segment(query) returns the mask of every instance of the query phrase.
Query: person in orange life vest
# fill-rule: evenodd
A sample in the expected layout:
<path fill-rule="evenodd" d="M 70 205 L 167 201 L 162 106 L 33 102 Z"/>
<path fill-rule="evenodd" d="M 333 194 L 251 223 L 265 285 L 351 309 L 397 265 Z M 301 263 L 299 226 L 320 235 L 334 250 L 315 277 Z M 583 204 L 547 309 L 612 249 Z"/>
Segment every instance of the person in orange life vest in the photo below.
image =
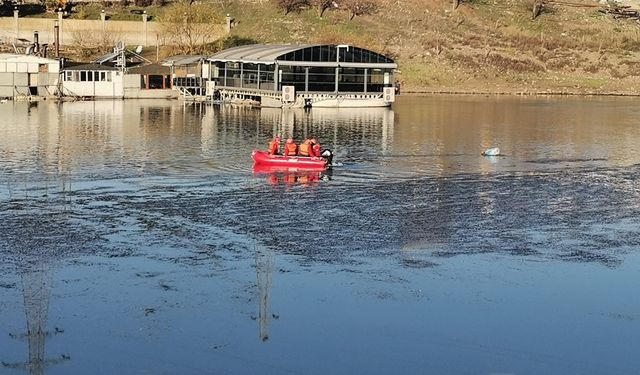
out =
<path fill-rule="evenodd" d="M 298 155 L 300 156 L 307 157 L 311 156 L 312 151 L 312 147 L 310 139 L 306 139 L 303 143 L 301 143 L 298 149 Z"/>
<path fill-rule="evenodd" d="M 309 141 L 311 141 L 311 149 L 310 156 L 320 157 L 321 151 L 321 147 L 320 145 L 315 138 L 313 138 Z"/>
<path fill-rule="evenodd" d="M 269 142 L 268 147 L 268 153 L 271 155 L 277 155 L 279 154 L 280 138 L 281 140 L 280 136 L 276 136 L 273 140 Z"/>
<path fill-rule="evenodd" d="M 284 155 L 287 156 L 295 156 L 297 155 L 298 147 L 296 143 L 294 142 L 292 138 L 288 138 L 286 141 L 284 149 Z"/>

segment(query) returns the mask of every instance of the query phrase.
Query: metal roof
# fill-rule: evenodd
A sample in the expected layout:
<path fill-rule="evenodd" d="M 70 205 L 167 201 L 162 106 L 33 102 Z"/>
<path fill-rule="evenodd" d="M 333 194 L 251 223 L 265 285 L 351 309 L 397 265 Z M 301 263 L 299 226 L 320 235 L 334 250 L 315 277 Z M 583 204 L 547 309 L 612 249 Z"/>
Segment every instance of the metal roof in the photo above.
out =
<path fill-rule="evenodd" d="M 285 66 L 356 67 L 384 68 L 397 69 L 397 65 L 391 58 L 375 52 L 354 46 L 317 44 L 281 45 L 273 45 L 254 44 L 230 48 L 219 52 L 209 57 L 208 61 L 249 63 L 266 65 L 278 63 Z"/>
<path fill-rule="evenodd" d="M 35 62 L 43 64 L 59 63 L 58 60 L 51 59 L 33 55 L 19 54 L 4 53 L 0 53 L 0 62 Z"/>
<path fill-rule="evenodd" d="M 219 52 L 209 57 L 210 60 L 243 61 L 248 61 L 264 63 L 274 63 L 277 59 L 279 57 L 285 54 L 309 47 L 320 46 L 315 44 L 289 45 L 271 45 L 253 44 L 229 48 Z"/>
<path fill-rule="evenodd" d="M 108 65 L 104 65 L 93 63 L 87 63 L 89 64 L 69 65 L 67 66 L 62 70 L 67 71 L 74 71 L 83 70 L 90 71 L 88 70 L 95 71 L 116 71 L 119 69 Z"/>
<path fill-rule="evenodd" d="M 162 61 L 162 65 L 169 66 L 178 66 L 195 64 L 202 60 L 206 59 L 208 57 L 205 55 L 179 55 L 173 56 L 167 58 Z"/>
<path fill-rule="evenodd" d="M 95 60 L 93 61 L 94 63 L 103 64 L 110 61 L 117 59 L 117 58 L 120 54 L 120 52 L 113 52 L 106 54 L 99 57 Z"/>
<path fill-rule="evenodd" d="M 168 66 L 155 63 L 149 64 L 141 65 L 128 69 L 127 73 L 130 74 L 156 75 L 167 75 L 171 74 L 171 68 Z"/>

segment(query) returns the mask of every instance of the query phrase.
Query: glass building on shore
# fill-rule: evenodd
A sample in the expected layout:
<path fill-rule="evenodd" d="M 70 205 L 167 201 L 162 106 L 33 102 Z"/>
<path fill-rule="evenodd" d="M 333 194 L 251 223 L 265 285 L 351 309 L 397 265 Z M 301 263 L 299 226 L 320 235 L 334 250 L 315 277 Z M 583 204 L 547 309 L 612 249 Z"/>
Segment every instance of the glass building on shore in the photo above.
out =
<path fill-rule="evenodd" d="M 255 44 L 236 47 L 221 51 L 207 58 L 209 72 L 204 72 L 209 81 L 214 82 L 216 89 L 241 89 L 245 92 L 281 92 L 288 87 L 293 87 L 296 94 L 377 94 L 382 95 L 385 87 L 393 88 L 395 84 L 394 77 L 397 65 L 391 58 L 362 48 L 344 45 L 265 45 Z"/>

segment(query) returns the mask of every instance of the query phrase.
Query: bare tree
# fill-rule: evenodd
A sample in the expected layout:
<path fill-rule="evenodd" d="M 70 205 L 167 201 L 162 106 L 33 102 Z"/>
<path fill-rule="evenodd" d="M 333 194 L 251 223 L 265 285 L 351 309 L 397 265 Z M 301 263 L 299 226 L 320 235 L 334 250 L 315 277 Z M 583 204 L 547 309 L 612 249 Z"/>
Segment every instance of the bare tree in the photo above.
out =
<path fill-rule="evenodd" d="M 65 0 L 46 0 L 42 1 L 42 3 L 45 7 L 48 12 L 54 12 L 58 9 L 66 7 L 67 3 Z"/>
<path fill-rule="evenodd" d="M 366 15 L 374 13 L 377 10 L 378 6 L 377 2 L 373 0 L 344 0 L 340 3 L 344 6 L 344 8 L 348 10 L 350 14 L 350 21 L 356 16 Z"/>
<path fill-rule="evenodd" d="M 310 6 L 310 0 L 273 0 L 276 6 L 284 11 L 285 16 L 290 13 L 295 11 L 299 11 L 305 8 Z"/>
<path fill-rule="evenodd" d="M 176 46 L 182 52 L 188 54 L 196 52 L 206 43 L 214 40 L 218 30 L 215 26 L 222 23 L 222 16 L 215 11 L 208 3 L 194 3 L 188 0 L 183 0 L 170 5 L 161 18 L 160 22 L 163 34 L 168 41 Z"/>
<path fill-rule="evenodd" d="M 106 53 L 112 50 L 118 41 L 121 40 L 121 32 L 110 28 L 97 32 L 87 32 L 83 30 L 71 30 L 72 40 L 72 47 L 77 55 L 83 58 L 87 58 L 94 55 Z"/>
<path fill-rule="evenodd" d="M 318 14 L 321 19 L 323 15 L 326 10 L 332 7 L 336 4 L 333 0 L 310 0 L 310 4 L 318 10 Z"/>

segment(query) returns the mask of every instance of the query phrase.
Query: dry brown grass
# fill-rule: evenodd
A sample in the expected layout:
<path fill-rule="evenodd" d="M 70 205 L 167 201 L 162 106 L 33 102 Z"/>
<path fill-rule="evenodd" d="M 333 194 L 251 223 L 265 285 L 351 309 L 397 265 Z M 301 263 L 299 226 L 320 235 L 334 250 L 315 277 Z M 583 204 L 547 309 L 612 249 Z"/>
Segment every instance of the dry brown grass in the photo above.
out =
<path fill-rule="evenodd" d="M 248 18 L 239 22 L 251 25 L 244 29 L 258 40 L 339 44 L 344 43 L 361 46 L 392 55 L 400 65 L 400 79 L 412 87 L 451 85 L 460 86 L 492 82 L 495 87 L 515 86 L 529 82 L 552 82 L 544 78 L 550 73 L 558 77 L 598 74 L 598 88 L 606 84 L 606 77 L 639 76 L 640 64 L 625 63 L 623 67 L 618 64 L 624 59 L 631 61 L 640 56 L 640 31 L 636 24 L 620 20 L 616 20 L 597 12 L 595 8 L 550 7 L 535 20 L 531 18 L 532 0 L 504 0 L 500 1 L 478 0 L 463 3 L 456 11 L 451 11 L 451 2 L 447 0 L 379 0 L 380 7 L 377 15 L 358 17 L 348 23 L 340 12 L 330 11 L 320 20 L 313 10 L 287 16 L 273 16 L 273 11 L 268 4 L 253 4 L 259 11 L 241 10 Z M 592 81 L 575 78 L 576 83 L 584 82 L 591 89 L 594 85 Z M 596 4 L 590 0 L 573 0 L 590 6 Z M 261 14 L 270 19 L 260 21 Z"/>
<path fill-rule="evenodd" d="M 640 61 L 637 61 L 625 60 L 623 61 L 622 61 L 620 66 L 624 67 L 628 76 L 636 77 L 640 77 Z"/>

